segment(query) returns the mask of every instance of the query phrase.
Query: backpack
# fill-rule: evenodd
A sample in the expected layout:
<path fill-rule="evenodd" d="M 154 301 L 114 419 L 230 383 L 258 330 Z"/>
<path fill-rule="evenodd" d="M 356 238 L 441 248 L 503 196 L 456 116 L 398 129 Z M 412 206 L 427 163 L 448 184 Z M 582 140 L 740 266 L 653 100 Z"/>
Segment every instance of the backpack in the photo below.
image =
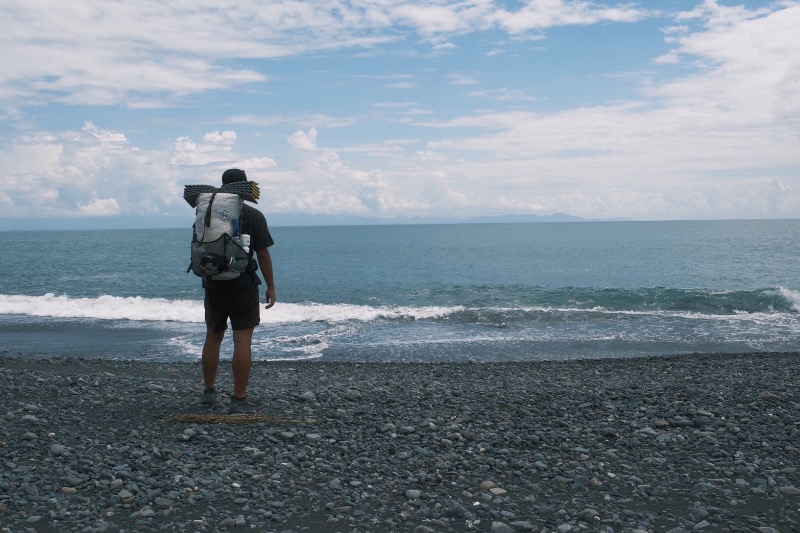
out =
<path fill-rule="evenodd" d="M 238 194 L 216 191 L 196 194 L 196 215 L 191 246 L 191 262 L 187 272 L 191 271 L 203 278 L 215 280 L 228 280 L 235 279 L 248 269 L 252 256 L 251 247 L 243 245 L 240 239 L 240 231 L 243 209 L 243 198 Z"/>

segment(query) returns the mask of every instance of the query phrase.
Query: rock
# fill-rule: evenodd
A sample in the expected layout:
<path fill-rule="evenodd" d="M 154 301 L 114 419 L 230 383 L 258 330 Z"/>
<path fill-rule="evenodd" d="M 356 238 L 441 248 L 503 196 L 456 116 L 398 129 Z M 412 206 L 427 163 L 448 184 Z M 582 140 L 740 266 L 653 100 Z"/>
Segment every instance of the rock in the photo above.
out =
<path fill-rule="evenodd" d="M 514 533 L 514 531 L 508 524 L 501 522 L 493 522 L 491 528 L 491 533 Z"/>
<path fill-rule="evenodd" d="M 443 512 L 444 515 L 450 518 L 462 518 L 467 514 L 467 510 L 458 502 L 451 502 L 450 504 Z"/>
<path fill-rule="evenodd" d="M 492 488 L 495 487 L 495 483 L 489 480 L 486 480 L 480 483 L 480 489 L 482 490 L 487 491 Z"/>
<path fill-rule="evenodd" d="M 155 515 L 155 512 L 149 506 L 145 506 L 145 507 L 134 513 L 130 515 L 132 519 L 133 518 L 137 518 L 141 519 L 145 518 L 149 518 Z"/>
<path fill-rule="evenodd" d="M 573 479 L 572 486 L 574 488 L 579 488 L 588 486 L 590 482 L 589 478 L 586 476 L 577 476 Z"/>
<path fill-rule="evenodd" d="M 156 497 L 153 503 L 157 506 L 156 507 L 164 509 L 169 508 L 173 505 L 173 501 L 167 498 L 161 497 Z"/>
<path fill-rule="evenodd" d="M 317 398 L 314 392 L 310 391 L 306 391 L 298 397 L 303 401 L 316 402 Z"/>
<path fill-rule="evenodd" d="M 66 447 L 60 444 L 52 444 L 49 451 L 52 456 L 57 457 L 63 455 L 66 451 Z"/>

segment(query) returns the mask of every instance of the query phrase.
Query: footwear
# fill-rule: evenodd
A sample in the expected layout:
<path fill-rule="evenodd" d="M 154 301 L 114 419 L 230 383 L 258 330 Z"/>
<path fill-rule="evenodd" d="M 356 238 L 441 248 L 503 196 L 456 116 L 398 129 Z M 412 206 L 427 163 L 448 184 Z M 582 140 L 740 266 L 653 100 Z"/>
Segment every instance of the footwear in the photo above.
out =
<path fill-rule="evenodd" d="M 217 393 L 215 389 L 206 389 L 203 393 L 202 398 L 200 404 L 209 407 L 213 407 L 217 402 Z"/>
<path fill-rule="evenodd" d="M 249 413 L 256 412 L 260 410 L 262 406 L 260 402 L 253 400 L 246 396 L 245 398 L 239 399 L 231 395 L 231 402 L 229 412 L 230 414 Z"/>

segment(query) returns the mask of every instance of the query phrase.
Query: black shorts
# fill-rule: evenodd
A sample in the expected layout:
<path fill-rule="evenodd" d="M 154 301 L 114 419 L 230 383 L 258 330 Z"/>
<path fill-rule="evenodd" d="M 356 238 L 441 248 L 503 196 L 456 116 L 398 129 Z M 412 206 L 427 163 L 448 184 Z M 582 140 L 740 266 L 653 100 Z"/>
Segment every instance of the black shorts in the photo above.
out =
<path fill-rule="evenodd" d="M 205 290 L 205 319 L 208 329 L 214 332 L 224 331 L 227 327 L 228 318 L 234 331 L 255 328 L 260 322 L 260 312 L 259 293 L 257 284 L 239 287 L 225 288 L 211 288 Z"/>

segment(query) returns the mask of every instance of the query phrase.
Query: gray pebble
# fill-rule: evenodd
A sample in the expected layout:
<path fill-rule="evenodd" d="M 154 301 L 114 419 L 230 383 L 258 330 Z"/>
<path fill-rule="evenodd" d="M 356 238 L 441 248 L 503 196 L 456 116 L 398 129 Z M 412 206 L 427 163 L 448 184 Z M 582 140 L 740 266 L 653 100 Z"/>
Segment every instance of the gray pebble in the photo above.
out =
<path fill-rule="evenodd" d="M 63 455 L 66 451 L 66 449 L 64 445 L 58 444 L 52 444 L 49 451 L 52 456 L 57 457 Z"/>

